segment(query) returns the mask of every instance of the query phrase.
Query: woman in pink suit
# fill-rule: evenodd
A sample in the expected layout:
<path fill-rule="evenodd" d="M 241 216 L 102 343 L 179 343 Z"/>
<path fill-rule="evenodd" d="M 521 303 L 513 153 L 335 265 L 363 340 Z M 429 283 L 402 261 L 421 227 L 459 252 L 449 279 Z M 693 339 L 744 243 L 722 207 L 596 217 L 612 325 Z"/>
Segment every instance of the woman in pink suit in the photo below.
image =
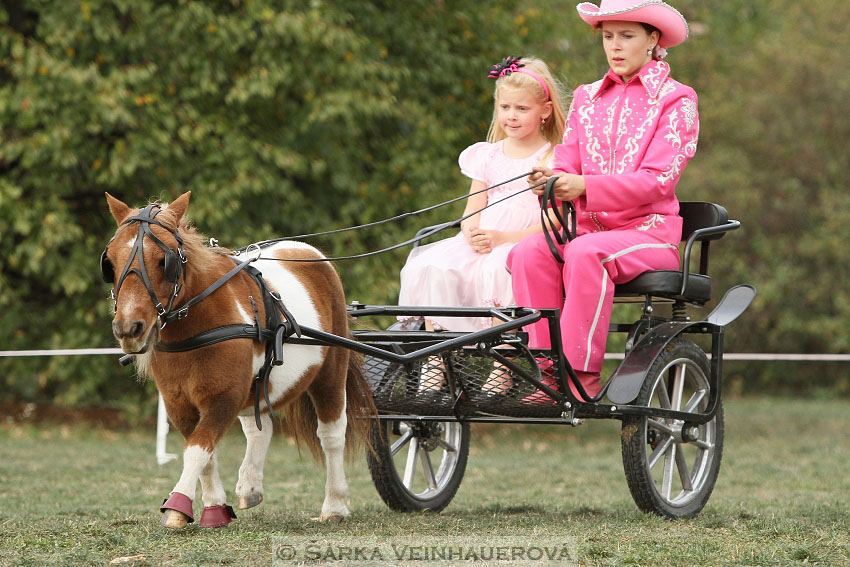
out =
<path fill-rule="evenodd" d="M 576 7 L 581 18 L 599 31 L 610 69 L 601 80 L 575 89 L 562 144 L 556 145 L 552 170 L 538 166 L 528 181 L 533 185 L 557 175 L 553 193 L 560 200 L 574 202 L 578 237 L 558 249 L 564 263 L 556 261 L 542 233 L 525 239 L 512 249 L 507 259 L 516 305 L 540 308 L 561 307 L 561 327 L 564 353 L 589 395 L 598 394 L 615 284 L 627 282 L 647 270 L 677 269 L 682 222 L 674 189 L 684 168 L 696 150 L 699 127 L 695 90 L 672 79 L 670 67 L 663 59 L 667 49 L 685 41 L 689 30 L 683 15 L 661 0 L 602 0 L 599 6 L 583 2 Z M 550 337 L 543 321 L 528 328 L 532 348 L 550 348 Z M 549 403 L 549 397 L 539 391 L 523 400 L 528 403 Z"/>

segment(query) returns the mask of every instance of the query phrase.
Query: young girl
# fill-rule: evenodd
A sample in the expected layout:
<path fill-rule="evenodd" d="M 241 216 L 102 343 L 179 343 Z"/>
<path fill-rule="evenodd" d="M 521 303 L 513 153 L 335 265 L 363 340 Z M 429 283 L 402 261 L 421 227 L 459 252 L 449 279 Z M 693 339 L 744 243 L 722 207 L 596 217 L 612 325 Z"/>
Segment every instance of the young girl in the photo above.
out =
<path fill-rule="evenodd" d="M 600 31 L 610 70 L 600 81 L 577 88 L 571 105 L 564 142 L 555 148 L 553 169 L 537 168 L 527 182 L 532 185 L 556 176 L 555 197 L 575 204 L 579 236 L 559 250 L 565 264 L 557 263 L 542 235 L 528 238 L 513 249 L 507 261 L 513 275 L 513 290 L 517 304 L 534 308 L 561 307 L 562 350 L 589 395 L 598 393 L 615 284 L 627 282 L 647 270 L 678 269 L 682 223 L 674 190 L 683 170 L 696 151 L 699 127 L 696 94 L 691 88 L 672 79 L 669 65 L 662 60 L 667 48 L 684 42 L 688 34 L 687 22 L 679 12 L 660 0 L 602 0 L 600 6 L 584 2 L 576 6 L 581 18 Z M 546 325 L 536 324 L 528 328 L 531 348 L 549 348 L 550 340 Z M 529 403 L 548 403 L 552 400 L 539 391 L 523 400 Z"/>
<path fill-rule="evenodd" d="M 537 196 L 526 191 L 473 215 L 462 222 L 460 233 L 453 237 L 414 249 L 402 270 L 399 306 L 480 306 L 507 307 L 513 303 L 510 276 L 506 269 L 506 257 L 517 242 L 530 235 L 541 232 L 540 207 Z M 559 88 L 544 62 L 535 58 L 508 58 L 491 70 L 490 77 L 496 79 L 494 112 L 487 141 L 474 144 L 461 153 L 458 160 L 462 173 L 471 179 L 470 194 L 530 171 L 534 166 L 550 164 L 553 146 L 562 139 L 565 120 Z M 526 180 L 520 179 L 468 197 L 464 217 L 490 204 L 527 189 Z M 488 318 L 435 317 L 426 317 L 426 328 L 459 331 L 479 330 L 492 325 Z M 442 381 L 423 385 L 424 390 L 437 390 L 442 387 Z"/>

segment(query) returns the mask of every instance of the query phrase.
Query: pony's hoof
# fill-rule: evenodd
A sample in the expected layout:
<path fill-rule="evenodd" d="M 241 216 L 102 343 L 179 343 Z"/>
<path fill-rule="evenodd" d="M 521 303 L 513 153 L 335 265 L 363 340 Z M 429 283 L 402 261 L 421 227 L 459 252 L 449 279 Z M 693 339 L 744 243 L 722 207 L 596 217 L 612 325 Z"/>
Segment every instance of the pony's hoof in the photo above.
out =
<path fill-rule="evenodd" d="M 256 506 L 260 504 L 263 500 L 263 493 L 252 493 L 247 496 L 238 496 L 238 509 L 248 509 Z"/>
<path fill-rule="evenodd" d="M 168 509 L 163 514 L 160 524 L 163 526 L 170 529 L 182 529 L 186 527 L 190 519 L 184 514 L 176 510 Z"/>
<path fill-rule="evenodd" d="M 323 514 L 317 519 L 321 522 L 336 524 L 343 522 L 345 520 L 345 516 L 341 514 L 337 513 L 332 513 L 328 514 Z"/>
<path fill-rule="evenodd" d="M 206 528 L 217 528 L 227 526 L 236 516 L 231 506 L 224 504 L 222 505 L 205 507 L 202 513 L 199 526 Z"/>
<path fill-rule="evenodd" d="M 172 529 L 182 529 L 189 523 L 194 522 L 192 504 L 192 500 L 186 496 L 178 492 L 174 492 L 164 501 L 160 510 L 163 514 L 161 521 L 162 526 Z"/>

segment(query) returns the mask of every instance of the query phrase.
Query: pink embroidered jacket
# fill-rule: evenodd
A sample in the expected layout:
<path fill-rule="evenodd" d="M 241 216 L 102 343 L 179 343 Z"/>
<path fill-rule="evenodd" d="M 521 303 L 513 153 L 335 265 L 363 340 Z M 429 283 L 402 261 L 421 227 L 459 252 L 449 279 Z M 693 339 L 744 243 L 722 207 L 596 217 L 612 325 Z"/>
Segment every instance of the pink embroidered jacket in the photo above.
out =
<path fill-rule="evenodd" d="M 651 230 L 655 236 L 676 245 L 681 237 L 681 219 L 678 215 L 679 205 L 674 191 L 683 169 L 696 151 L 699 128 L 696 94 L 693 89 L 672 79 L 669 64 L 654 59 L 626 84 L 612 70 L 600 81 L 577 88 L 568 114 L 563 143 L 555 147 L 553 170 L 584 175 L 587 193 L 575 201 L 579 234 L 607 230 Z"/>

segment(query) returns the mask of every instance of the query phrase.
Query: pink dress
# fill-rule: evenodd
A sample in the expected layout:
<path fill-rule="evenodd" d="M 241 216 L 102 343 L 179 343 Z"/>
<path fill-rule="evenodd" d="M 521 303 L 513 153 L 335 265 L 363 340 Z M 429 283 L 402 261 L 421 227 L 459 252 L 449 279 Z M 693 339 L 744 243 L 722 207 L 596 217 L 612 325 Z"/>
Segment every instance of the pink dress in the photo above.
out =
<path fill-rule="evenodd" d="M 400 306 L 507 307 L 513 303 L 510 274 L 506 270 L 506 257 L 516 243 L 504 243 L 487 254 L 477 253 L 468 243 L 461 232 L 453 237 L 416 248 L 411 252 L 401 272 Z M 461 153 L 458 160 L 462 173 L 473 180 L 481 181 L 488 187 L 530 171 L 537 165 L 550 146 L 547 142 L 531 156 L 519 159 L 509 158 L 503 152 L 504 140 L 493 144 L 481 142 L 472 145 Z M 537 196 L 529 190 L 481 211 L 479 228 L 506 231 L 522 230 L 540 222 L 540 207 Z M 435 327 L 455 331 L 472 331 L 488 328 L 492 323 L 490 318 L 428 317 Z M 522 178 L 487 191 L 487 204 L 493 203 L 529 188 L 526 179 Z"/>

